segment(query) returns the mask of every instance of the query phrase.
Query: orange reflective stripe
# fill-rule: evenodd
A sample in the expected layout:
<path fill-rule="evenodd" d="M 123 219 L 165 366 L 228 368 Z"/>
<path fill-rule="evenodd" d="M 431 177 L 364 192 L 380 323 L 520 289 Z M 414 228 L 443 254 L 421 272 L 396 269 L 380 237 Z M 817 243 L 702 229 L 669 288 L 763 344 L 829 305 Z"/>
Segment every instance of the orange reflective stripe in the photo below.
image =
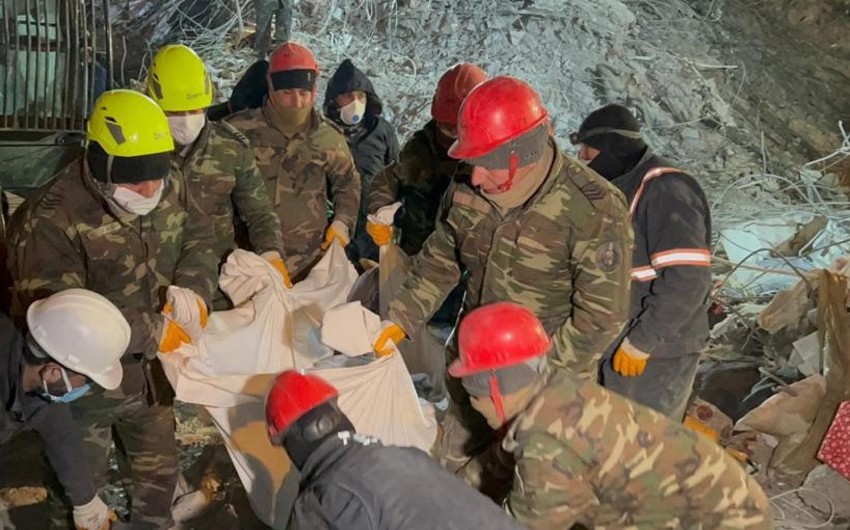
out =
<path fill-rule="evenodd" d="M 708 249 L 702 248 L 682 248 L 678 249 L 673 249 L 653 254 L 650 258 L 653 267 L 659 269 L 665 267 L 677 265 L 684 265 L 710 267 L 711 261 L 711 255 Z"/>
<path fill-rule="evenodd" d="M 657 271 L 653 267 L 649 266 L 632 268 L 630 272 L 632 280 L 637 281 L 643 282 L 652 280 L 657 278 Z"/>
<path fill-rule="evenodd" d="M 630 216 L 633 216 L 640 198 L 641 197 L 647 182 L 652 179 L 667 173 L 682 173 L 682 171 L 678 169 L 670 167 L 658 167 L 650 170 L 645 174 L 630 204 L 629 212 Z"/>

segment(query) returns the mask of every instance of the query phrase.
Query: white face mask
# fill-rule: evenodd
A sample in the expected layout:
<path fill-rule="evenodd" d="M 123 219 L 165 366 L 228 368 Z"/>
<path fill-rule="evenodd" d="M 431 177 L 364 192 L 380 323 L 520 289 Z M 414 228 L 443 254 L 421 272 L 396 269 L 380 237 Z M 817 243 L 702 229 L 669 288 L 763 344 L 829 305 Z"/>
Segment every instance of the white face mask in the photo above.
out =
<path fill-rule="evenodd" d="M 348 125 L 355 125 L 361 122 L 364 116 L 366 106 L 366 102 L 356 98 L 352 102 L 340 108 L 340 117 L 343 122 Z"/>
<path fill-rule="evenodd" d="M 112 194 L 112 198 L 116 204 L 129 213 L 141 216 L 147 215 L 159 204 L 164 188 L 163 180 L 160 180 L 160 185 L 156 192 L 150 197 L 146 197 L 127 188 L 119 185 L 115 185 Z"/>
<path fill-rule="evenodd" d="M 176 143 L 184 146 L 193 144 L 201 132 L 206 122 L 206 117 L 205 113 L 176 116 L 168 116 L 168 122 L 173 138 Z"/>

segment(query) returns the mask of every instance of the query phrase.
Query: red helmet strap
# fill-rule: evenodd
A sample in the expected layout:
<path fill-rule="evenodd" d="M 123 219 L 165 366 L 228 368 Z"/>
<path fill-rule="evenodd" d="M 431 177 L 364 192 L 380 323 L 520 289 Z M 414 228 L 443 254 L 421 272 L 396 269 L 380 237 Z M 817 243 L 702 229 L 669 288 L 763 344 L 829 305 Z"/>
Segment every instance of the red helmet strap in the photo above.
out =
<path fill-rule="evenodd" d="M 502 396 L 495 370 L 491 370 L 489 379 L 490 395 L 495 407 L 497 415 L 502 423 L 506 421 Z"/>
<path fill-rule="evenodd" d="M 508 180 L 504 183 L 498 186 L 498 189 L 504 193 L 512 188 L 514 179 L 518 169 L 519 157 L 515 151 L 511 151 L 509 157 Z"/>

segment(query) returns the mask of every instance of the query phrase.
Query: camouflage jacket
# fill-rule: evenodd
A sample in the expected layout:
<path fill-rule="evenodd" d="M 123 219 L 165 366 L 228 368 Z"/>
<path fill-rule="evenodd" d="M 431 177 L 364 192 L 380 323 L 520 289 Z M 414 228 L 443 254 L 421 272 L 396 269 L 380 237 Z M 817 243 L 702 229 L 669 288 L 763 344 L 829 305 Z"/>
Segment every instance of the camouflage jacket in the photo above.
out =
<path fill-rule="evenodd" d="M 388 318 L 402 327 L 410 337 L 436 310 L 459 280 L 462 271 L 468 271 L 466 309 L 505 299 L 519 303 L 534 311 L 554 339 L 553 364 L 587 375 L 594 374 L 599 357 L 620 331 L 627 317 L 630 284 L 629 275 L 632 247 L 632 229 L 622 194 L 599 176 L 557 150 L 552 166 L 541 186 L 524 205 L 510 210 L 503 216 L 495 206 L 465 183 L 452 182 L 443 198 L 442 208 L 435 230 L 414 261 L 412 270 L 391 303 Z"/>
<path fill-rule="evenodd" d="M 663 528 L 697 530 L 767 530 L 773 527 L 769 502 L 758 483 L 719 445 L 654 411 L 630 401 L 593 383 L 582 382 L 568 372 L 557 371 L 511 426 L 503 443 L 504 449 L 514 454 L 517 460 L 513 490 L 509 500 L 509 509 L 520 522 L 531 529 L 569 528 L 576 522 L 588 528 L 651 530 Z"/>
<path fill-rule="evenodd" d="M 247 136 L 252 146 L 258 166 L 267 185 L 269 194 L 282 225 L 286 264 L 292 277 L 303 275 L 320 255 L 325 231 L 329 223 L 327 216 L 327 200 L 332 200 L 335 214 L 334 219 L 343 222 L 353 236 L 360 203 L 360 178 L 342 132 L 329 121 L 314 112 L 311 126 L 305 131 L 288 136 L 274 126 L 269 110 L 265 107 L 241 111 L 226 120 Z"/>
<path fill-rule="evenodd" d="M 156 354 L 161 320 L 157 313 L 162 308 L 166 288 L 172 284 L 191 289 L 211 306 L 211 295 L 217 283 L 217 261 L 209 243 L 213 236 L 212 228 L 189 194 L 181 175 L 174 172 L 165 182 L 166 188 L 157 207 L 147 215 L 123 218 L 115 215 L 113 208 L 90 176 L 86 174 L 81 161 L 75 161 L 43 186 L 15 212 L 9 229 L 10 266 L 17 298 L 23 312 L 33 301 L 65 289 L 79 287 L 100 293 L 116 305 L 131 324 L 132 335 L 128 353 Z"/>
<path fill-rule="evenodd" d="M 214 253 L 220 260 L 228 251 L 237 247 L 234 226 L 234 211 L 248 228 L 248 241 L 252 250 L 258 253 L 275 250 L 282 253 L 282 234 L 279 220 L 272 206 L 247 138 L 227 123 L 208 122 L 195 143 L 182 153 L 175 151 L 174 162 L 183 174 L 189 186 L 191 194 L 200 208 L 212 223 L 215 234 Z"/>
<path fill-rule="evenodd" d="M 374 180 L 369 197 L 369 212 L 373 213 L 379 208 L 402 200 L 403 208 L 397 218 L 396 226 L 401 232 L 399 246 L 410 256 L 417 254 L 428 237 L 434 230 L 441 198 L 453 179 L 468 180 L 471 174 L 472 167 L 465 163 L 449 157 L 445 149 L 438 144 L 437 139 L 436 122 L 432 120 L 416 133 L 403 147 L 397 161 L 378 173 Z"/>

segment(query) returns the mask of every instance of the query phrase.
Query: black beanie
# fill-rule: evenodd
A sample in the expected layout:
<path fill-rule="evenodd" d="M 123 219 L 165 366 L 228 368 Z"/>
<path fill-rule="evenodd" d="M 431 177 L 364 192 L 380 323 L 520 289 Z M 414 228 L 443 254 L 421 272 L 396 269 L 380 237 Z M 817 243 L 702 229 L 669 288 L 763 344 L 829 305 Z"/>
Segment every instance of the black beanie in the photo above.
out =
<path fill-rule="evenodd" d="M 92 175 L 96 180 L 107 183 L 120 184 L 133 184 L 146 181 L 166 178 L 169 174 L 171 163 L 171 152 L 153 154 L 130 157 L 111 157 L 96 141 L 91 141 L 88 146 L 86 157 Z"/>
<path fill-rule="evenodd" d="M 616 104 L 609 104 L 592 112 L 583 122 L 578 131 L 570 140 L 575 144 L 582 143 L 616 158 L 627 158 L 646 149 L 646 144 L 640 136 L 640 126 L 636 118 L 626 107 Z"/>

